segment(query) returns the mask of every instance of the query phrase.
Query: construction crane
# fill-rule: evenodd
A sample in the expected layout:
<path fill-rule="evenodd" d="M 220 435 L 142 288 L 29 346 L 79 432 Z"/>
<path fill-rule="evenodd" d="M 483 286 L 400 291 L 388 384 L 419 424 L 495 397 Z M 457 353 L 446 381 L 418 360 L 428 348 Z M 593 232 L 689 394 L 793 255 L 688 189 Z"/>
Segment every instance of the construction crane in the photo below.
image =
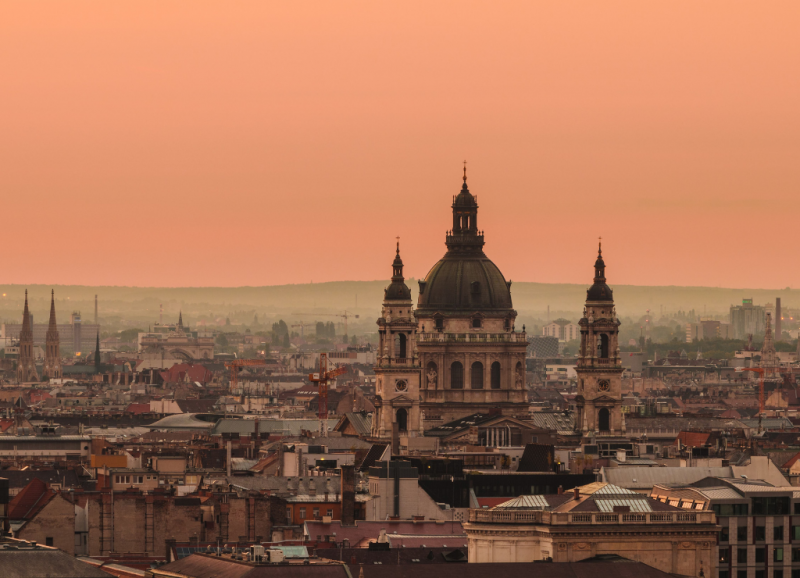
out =
<path fill-rule="evenodd" d="M 309 323 L 302 322 L 295 324 L 291 325 L 292 328 L 300 327 L 300 334 L 301 338 L 304 337 L 304 328 L 307 327 L 313 327 L 314 325 L 313 323 Z"/>
<path fill-rule="evenodd" d="M 345 335 L 349 335 L 348 330 L 348 318 L 353 318 L 358 319 L 359 315 L 345 311 L 341 314 L 326 314 L 304 313 L 293 313 L 292 315 L 312 316 L 323 317 L 338 317 L 344 319 L 344 325 Z"/>
<path fill-rule="evenodd" d="M 344 367 L 334 367 L 328 370 L 328 359 L 326 353 L 320 353 L 319 366 L 319 372 L 315 373 L 309 374 L 309 380 L 314 383 L 318 383 L 319 387 L 318 404 L 319 408 L 318 415 L 320 423 L 320 435 L 327 438 L 327 422 L 328 412 L 327 408 L 328 394 L 328 381 L 334 379 L 348 370 Z"/>
<path fill-rule="evenodd" d="M 225 362 L 225 367 L 230 369 L 230 389 L 233 390 L 238 384 L 238 372 L 242 367 L 251 366 L 262 366 L 266 365 L 266 359 L 236 359 L 229 362 Z"/>

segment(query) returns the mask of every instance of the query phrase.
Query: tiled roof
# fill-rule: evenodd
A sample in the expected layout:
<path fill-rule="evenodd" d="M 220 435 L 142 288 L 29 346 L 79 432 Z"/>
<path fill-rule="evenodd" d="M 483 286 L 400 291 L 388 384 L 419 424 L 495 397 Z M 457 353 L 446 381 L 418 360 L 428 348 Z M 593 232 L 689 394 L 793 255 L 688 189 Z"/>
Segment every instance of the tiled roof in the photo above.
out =
<path fill-rule="evenodd" d="M 8 504 L 8 518 L 15 520 L 28 520 L 32 518 L 52 499 L 55 494 L 48 487 L 45 483 L 38 479 L 33 479 L 30 483 L 17 494 Z"/>

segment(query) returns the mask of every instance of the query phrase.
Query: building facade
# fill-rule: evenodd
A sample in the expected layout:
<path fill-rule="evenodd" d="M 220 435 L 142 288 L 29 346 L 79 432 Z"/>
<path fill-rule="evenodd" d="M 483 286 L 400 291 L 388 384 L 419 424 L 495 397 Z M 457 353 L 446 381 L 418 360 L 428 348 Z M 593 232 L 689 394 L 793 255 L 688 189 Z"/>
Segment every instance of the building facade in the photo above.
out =
<path fill-rule="evenodd" d="M 709 578 L 716 569 L 715 548 L 718 528 L 713 511 L 686 511 L 607 483 L 599 482 L 577 488 L 565 494 L 521 496 L 488 510 L 470 510 L 469 522 L 464 526 L 468 539 L 468 563 L 531 562 L 536 561 L 575 562 L 605 554 L 614 554 L 643 563 L 674 575 L 692 576 Z"/>

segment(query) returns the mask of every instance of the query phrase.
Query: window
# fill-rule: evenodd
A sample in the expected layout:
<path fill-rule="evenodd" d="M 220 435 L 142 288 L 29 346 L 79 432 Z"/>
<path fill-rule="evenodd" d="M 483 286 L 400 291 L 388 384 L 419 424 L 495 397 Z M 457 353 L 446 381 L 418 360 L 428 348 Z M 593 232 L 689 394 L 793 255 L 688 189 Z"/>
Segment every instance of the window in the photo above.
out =
<path fill-rule="evenodd" d="M 729 574 L 728 570 L 719 570 L 718 577 L 721 578 L 729 578 Z"/>
<path fill-rule="evenodd" d="M 800 562 L 800 548 L 792 548 L 792 562 Z"/>
<path fill-rule="evenodd" d="M 464 376 L 463 365 L 457 361 L 452 363 L 451 368 L 451 389 L 463 389 L 463 382 Z"/>
<path fill-rule="evenodd" d="M 737 573 L 737 578 L 748 578 L 747 575 L 747 571 L 745 570 L 738 570 Z"/>
<path fill-rule="evenodd" d="M 762 541 L 762 542 L 766 540 L 766 535 L 765 526 L 755 526 L 754 531 L 754 538 L 756 542 Z"/>
<path fill-rule="evenodd" d="M 299 512 L 299 518 L 301 519 L 305 519 L 306 517 L 306 508 L 304 507 L 300 507 Z"/>
<path fill-rule="evenodd" d="M 477 361 L 472 364 L 471 369 L 471 389 L 483 389 L 483 363 Z"/>
<path fill-rule="evenodd" d="M 762 570 L 756 570 L 755 573 L 755 578 L 766 578 L 765 576 L 765 572 L 762 568 Z"/>
<path fill-rule="evenodd" d="M 755 562 L 758 563 L 764 563 L 766 559 L 766 549 L 762 547 L 763 548 L 756 548 L 755 551 Z"/>
<path fill-rule="evenodd" d="M 501 366 L 499 362 L 496 361 L 491 364 L 491 389 L 501 389 Z"/>
<path fill-rule="evenodd" d="M 291 507 L 287 507 L 286 510 L 286 517 L 287 521 L 291 521 L 292 517 L 292 514 Z"/>
<path fill-rule="evenodd" d="M 721 530 L 720 535 L 720 541 L 723 542 L 729 542 L 730 538 L 729 537 L 729 528 L 724 526 Z"/>
<path fill-rule="evenodd" d="M 776 541 L 783 541 L 784 539 L 784 528 L 781 524 L 781 526 L 774 526 L 773 531 L 773 539 Z"/>
<path fill-rule="evenodd" d="M 777 570 L 777 569 L 773 571 L 773 578 L 783 578 L 783 570 Z"/>
<path fill-rule="evenodd" d="M 791 531 L 791 539 L 794 540 L 800 540 L 800 526 L 792 526 Z"/>
<path fill-rule="evenodd" d="M 730 557 L 730 549 L 726 547 L 720 547 L 719 550 L 719 562 L 722 563 L 726 563 L 729 561 Z"/>
<path fill-rule="evenodd" d="M 738 548 L 737 551 L 737 563 L 742 564 L 746 564 L 748 556 L 747 555 L 747 548 Z"/>
<path fill-rule="evenodd" d="M 739 526 L 737 529 L 737 541 L 740 542 L 746 543 L 747 541 L 747 536 L 748 532 L 746 526 Z"/>
<path fill-rule="evenodd" d="M 326 514 L 328 517 L 332 517 L 333 515 L 333 509 L 329 508 L 329 510 L 328 508 Z"/>
<path fill-rule="evenodd" d="M 711 508 L 717 516 L 748 516 L 748 509 L 747 504 L 715 504 L 711 506 Z"/>
<path fill-rule="evenodd" d="M 792 569 L 791 576 L 791 578 L 800 578 L 800 569 Z"/>
<path fill-rule="evenodd" d="M 435 320 L 435 329 L 440 330 L 444 329 L 443 328 L 443 318 L 441 317 L 436 317 Z"/>
<path fill-rule="evenodd" d="M 472 328 L 481 328 L 482 326 L 482 321 L 480 317 L 473 317 L 472 320 Z"/>
<path fill-rule="evenodd" d="M 753 509 L 753 515 L 760 515 L 775 516 L 778 515 L 788 515 L 790 498 L 786 497 L 758 497 L 752 499 Z"/>
<path fill-rule="evenodd" d="M 318 507 L 314 507 L 316 508 L 313 508 L 313 515 L 315 518 L 319 517 L 319 513 L 320 511 Z"/>
<path fill-rule="evenodd" d="M 46 537 L 45 544 L 46 546 L 50 546 L 51 548 L 54 544 L 53 541 L 53 537 Z"/>
<path fill-rule="evenodd" d="M 783 548 L 777 548 L 777 547 L 773 549 L 773 561 L 776 562 L 782 562 L 783 560 Z"/>

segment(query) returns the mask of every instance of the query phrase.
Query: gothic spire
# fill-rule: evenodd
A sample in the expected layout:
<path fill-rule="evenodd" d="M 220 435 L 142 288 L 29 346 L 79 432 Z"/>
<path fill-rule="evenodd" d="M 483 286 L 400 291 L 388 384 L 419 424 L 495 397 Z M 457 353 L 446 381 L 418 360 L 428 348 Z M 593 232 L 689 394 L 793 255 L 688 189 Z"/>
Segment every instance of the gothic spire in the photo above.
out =
<path fill-rule="evenodd" d="M 182 330 L 183 329 L 182 312 L 181 310 L 179 313 L 178 328 Z"/>
<path fill-rule="evenodd" d="M 23 316 L 23 320 L 21 334 L 26 332 L 32 333 L 28 303 L 28 292 L 26 288 L 25 293 L 25 298 Z"/>
<path fill-rule="evenodd" d="M 54 330 L 57 328 L 56 319 L 55 307 L 54 302 L 54 290 L 51 289 L 51 305 L 50 312 L 49 325 L 48 330 Z"/>

